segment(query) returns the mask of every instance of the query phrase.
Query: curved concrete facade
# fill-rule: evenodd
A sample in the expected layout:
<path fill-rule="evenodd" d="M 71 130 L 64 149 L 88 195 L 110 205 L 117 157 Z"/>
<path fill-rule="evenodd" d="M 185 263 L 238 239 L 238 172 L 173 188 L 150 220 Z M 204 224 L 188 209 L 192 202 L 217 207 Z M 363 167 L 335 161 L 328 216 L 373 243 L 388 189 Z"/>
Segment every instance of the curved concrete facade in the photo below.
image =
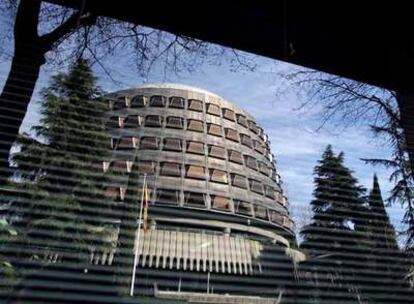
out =
<path fill-rule="evenodd" d="M 292 249 L 295 245 L 292 221 L 289 216 L 287 198 L 283 191 L 275 160 L 270 150 L 270 142 L 264 131 L 250 114 L 213 93 L 197 88 L 172 84 L 153 84 L 112 93 L 107 96 L 110 107 L 107 124 L 111 137 L 112 159 L 103 163 L 104 170 L 115 172 L 116 177 L 108 187 L 108 195 L 117 200 L 124 200 L 130 171 L 136 166 L 140 182 L 146 174 L 150 190 L 149 218 L 151 222 L 150 232 L 143 233 L 138 243 L 139 259 L 138 265 L 151 273 L 151 269 L 163 270 L 168 277 L 168 271 L 175 270 L 205 274 L 215 273 L 219 277 L 211 278 L 218 284 L 220 276 L 261 276 L 266 270 L 262 261 L 268 251 L 277 251 L 289 260 L 297 258 L 299 253 Z M 238 291 L 221 282 L 215 291 L 237 294 L 256 294 L 251 290 Z M 190 284 L 189 290 L 201 292 Z"/>

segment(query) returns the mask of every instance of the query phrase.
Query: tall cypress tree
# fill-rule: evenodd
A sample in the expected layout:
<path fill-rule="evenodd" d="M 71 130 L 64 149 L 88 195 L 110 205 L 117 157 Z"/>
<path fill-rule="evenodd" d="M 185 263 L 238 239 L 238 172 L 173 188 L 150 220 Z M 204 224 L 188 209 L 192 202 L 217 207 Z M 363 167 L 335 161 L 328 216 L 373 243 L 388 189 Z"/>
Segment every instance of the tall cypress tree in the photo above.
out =
<path fill-rule="evenodd" d="M 367 234 L 362 229 L 366 212 L 363 197 L 365 189 L 359 185 L 351 170 L 344 165 L 344 154 L 335 155 L 330 144 L 326 149 L 314 170 L 314 186 L 313 199 L 311 203 L 313 214 L 311 223 L 302 230 L 303 241 L 301 246 L 309 256 L 309 260 L 306 265 L 307 271 L 313 273 L 314 280 L 312 288 L 314 301 L 326 303 L 331 303 L 343 301 L 350 303 L 362 301 L 362 297 L 357 281 L 357 269 L 363 265 L 362 261 L 366 256 L 364 252 L 364 243 Z"/>
<path fill-rule="evenodd" d="M 36 137 L 21 136 L 19 140 L 20 151 L 13 156 L 13 160 L 17 166 L 16 177 L 21 195 L 18 202 L 14 204 L 21 217 L 19 225 L 21 234 L 30 256 L 35 257 L 48 251 L 55 252 L 58 259 L 65 255 L 78 258 L 82 252 L 87 259 L 88 248 L 99 245 L 104 234 L 109 232 L 112 228 L 106 225 L 110 212 L 110 204 L 103 194 L 105 178 L 99 166 L 108 155 L 107 143 L 109 139 L 104 127 L 104 117 L 105 109 L 100 90 L 96 84 L 96 80 L 87 61 L 80 59 L 70 69 L 67 73 L 60 73 L 52 78 L 50 86 L 41 91 L 42 100 L 40 125 L 33 127 Z"/>

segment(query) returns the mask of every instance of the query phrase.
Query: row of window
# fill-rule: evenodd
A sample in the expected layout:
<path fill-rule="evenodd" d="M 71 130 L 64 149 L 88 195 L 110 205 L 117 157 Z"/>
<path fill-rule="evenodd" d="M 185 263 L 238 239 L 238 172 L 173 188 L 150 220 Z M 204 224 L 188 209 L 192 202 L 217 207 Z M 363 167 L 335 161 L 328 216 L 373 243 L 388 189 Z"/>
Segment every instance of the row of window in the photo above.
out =
<path fill-rule="evenodd" d="M 292 229 L 292 221 L 286 216 L 275 210 L 265 207 L 261 205 L 241 200 L 232 200 L 228 197 L 216 195 L 210 195 L 211 205 L 211 209 L 228 212 L 233 212 L 236 214 L 253 217 L 272 222 L 285 227 Z M 155 204 L 175 205 L 177 206 L 181 203 L 180 190 L 164 189 L 157 189 L 154 200 Z M 198 192 L 192 192 L 184 191 L 183 196 L 183 205 L 187 207 L 206 208 L 207 204 L 207 194 Z M 124 200 L 126 190 L 122 188 L 111 187 L 107 189 L 107 196 L 115 200 L 119 199 Z M 150 190 L 150 196 L 152 196 L 151 189 Z"/>
<path fill-rule="evenodd" d="M 156 150 L 161 149 L 165 151 L 180 152 L 184 151 L 185 148 L 186 153 L 202 155 L 205 155 L 206 150 L 209 157 L 225 160 L 227 155 L 227 161 L 246 166 L 251 169 L 259 172 L 267 176 L 271 176 L 273 170 L 264 162 L 257 160 L 252 155 L 244 155 L 238 151 L 229 149 L 226 154 L 226 149 L 222 147 L 214 145 L 206 145 L 202 142 L 194 141 L 186 141 L 184 144 L 183 140 L 176 138 L 164 138 L 161 142 L 161 139 L 157 137 L 151 137 L 145 136 L 140 138 L 139 145 L 139 149 L 144 150 Z M 132 137 L 122 137 L 118 139 L 112 139 L 112 148 L 120 150 L 129 149 L 134 149 L 138 147 L 138 138 Z"/>
<path fill-rule="evenodd" d="M 271 199 L 276 199 L 279 194 L 276 189 L 269 185 L 264 184 L 256 179 L 252 179 L 238 173 L 228 173 L 220 169 L 212 168 L 207 169 L 203 166 L 193 165 L 182 165 L 181 163 L 171 162 L 161 162 L 159 174 L 161 176 L 178 177 L 184 176 L 186 178 L 200 180 L 208 180 L 212 182 L 226 185 L 230 183 L 234 187 L 245 189 L 267 197 Z M 103 166 L 104 172 L 108 171 L 110 167 L 110 172 L 116 175 L 127 173 L 130 173 L 132 168 L 132 161 L 113 161 L 109 167 L 109 162 L 104 162 Z M 156 174 L 156 162 L 150 161 L 140 161 L 138 164 L 138 174 Z"/>
<path fill-rule="evenodd" d="M 183 117 L 171 116 L 166 117 L 165 122 L 163 116 L 155 115 L 148 115 L 144 117 L 139 115 L 132 115 L 125 117 L 120 117 L 114 116 L 109 118 L 108 126 L 111 128 L 117 127 L 126 128 L 134 128 L 143 125 L 147 127 L 153 127 L 160 128 L 164 126 L 167 128 L 184 129 L 185 121 Z M 224 137 L 235 142 L 240 142 L 244 145 L 257 151 L 262 154 L 266 154 L 266 148 L 260 141 L 254 140 L 248 135 L 243 133 L 239 133 L 238 131 L 231 128 L 224 128 Z M 186 129 L 191 131 L 203 133 L 204 131 L 204 124 L 202 120 L 187 119 Z M 223 129 L 220 125 L 212 123 L 207 123 L 207 134 L 220 137 L 223 137 Z"/>
<path fill-rule="evenodd" d="M 131 108 L 140 108 L 148 106 L 153 107 L 165 107 L 181 109 L 185 109 L 198 112 L 204 112 L 204 104 L 202 100 L 192 99 L 187 100 L 181 97 L 174 96 L 167 98 L 166 96 L 158 95 L 154 95 L 148 98 L 148 97 L 142 95 L 138 95 L 130 99 L 121 96 L 119 99 L 110 101 L 110 105 L 111 109 L 116 110 L 121 109 L 126 107 Z M 233 110 L 226 108 L 221 108 L 217 105 L 209 103 L 206 106 L 206 113 L 212 115 L 225 118 L 230 121 L 236 122 L 244 127 L 249 129 L 254 133 L 260 136 L 263 140 L 267 140 L 266 136 L 261 128 L 253 121 L 247 119 L 245 115 L 241 114 L 236 114 Z"/>

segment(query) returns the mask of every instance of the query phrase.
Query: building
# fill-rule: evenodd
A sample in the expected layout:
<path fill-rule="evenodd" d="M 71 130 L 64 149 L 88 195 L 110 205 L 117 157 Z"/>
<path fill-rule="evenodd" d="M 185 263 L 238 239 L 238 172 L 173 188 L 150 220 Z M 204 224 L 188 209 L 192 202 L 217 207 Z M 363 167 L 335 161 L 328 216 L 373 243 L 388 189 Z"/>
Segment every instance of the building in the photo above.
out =
<path fill-rule="evenodd" d="M 270 142 L 264 131 L 250 114 L 218 96 L 205 90 L 181 85 L 162 84 L 158 85 L 146 85 L 113 93 L 107 96 L 111 108 L 106 121 L 111 138 L 112 158 L 103 164 L 104 170 L 113 173 L 116 178 L 107 187 L 107 194 L 120 204 L 127 199 L 129 188 L 134 188 L 134 207 L 139 204 L 144 177 L 148 181 L 149 197 L 146 220 L 149 228 L 140 232 L 139 240 L 135 244 L 138 254 L 134 291 L 136 295 L 147 295 L 169 299 L 184 299 L 190 302 L 217 303 L 277 303 L 279 299 L 293 296 L 292 288 L 294 281 L 295 263 L 305 257 L 296 248 L 295 236 L 292 230 L 293 224 L 288 211 L 288 200 L 282 188 L 275 159 L 270 150 Z"/>

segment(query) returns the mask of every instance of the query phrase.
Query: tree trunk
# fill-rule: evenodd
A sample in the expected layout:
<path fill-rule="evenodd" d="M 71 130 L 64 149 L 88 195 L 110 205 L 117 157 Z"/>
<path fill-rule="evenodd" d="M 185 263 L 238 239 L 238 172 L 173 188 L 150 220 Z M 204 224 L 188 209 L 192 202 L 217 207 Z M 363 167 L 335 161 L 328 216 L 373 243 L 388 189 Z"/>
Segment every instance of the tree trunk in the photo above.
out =
<path fill-rule="evenodd" d="M 6 178 L 10 176 L 9 160 L 9 152 L 18 134 L 20 126 L 25 116 L 27 108 L 32 96 L 39 74 L 41 65 L 44 63 L 44 56 L 32 50 L 31 52 L 26 48 L 25 53 L 16 49 L 12 62 L 9 74 L 0 97 L 0 185 L 4 183 Z"/>
<path fill-rule="evenodd" d="M 406 143 L 406 150 L 409 156 L 410 166 L 411 172 L 414 172 L 414 89 L 409 91 L 397 91 L 397 100 L 399 108 L 401 125 L 404 130 L 405 139 Z"/>
<path fill-rule="evenodd" d="M 44 43 L 39 38 L 37 31 L 41 1 L 39 0 L 21 0 L 18 7 L 14 25 L 14 54 L 10 70 L 2 92 L 0 95 L 0 186 L 4 184 L 11 173 L 8 162 L 10 149 L 18 135 L 18 132 L 34 90 L 36 82 L 38 78 L 41 65 L 45 62 L 44 55 L 46 51 Z"/>

